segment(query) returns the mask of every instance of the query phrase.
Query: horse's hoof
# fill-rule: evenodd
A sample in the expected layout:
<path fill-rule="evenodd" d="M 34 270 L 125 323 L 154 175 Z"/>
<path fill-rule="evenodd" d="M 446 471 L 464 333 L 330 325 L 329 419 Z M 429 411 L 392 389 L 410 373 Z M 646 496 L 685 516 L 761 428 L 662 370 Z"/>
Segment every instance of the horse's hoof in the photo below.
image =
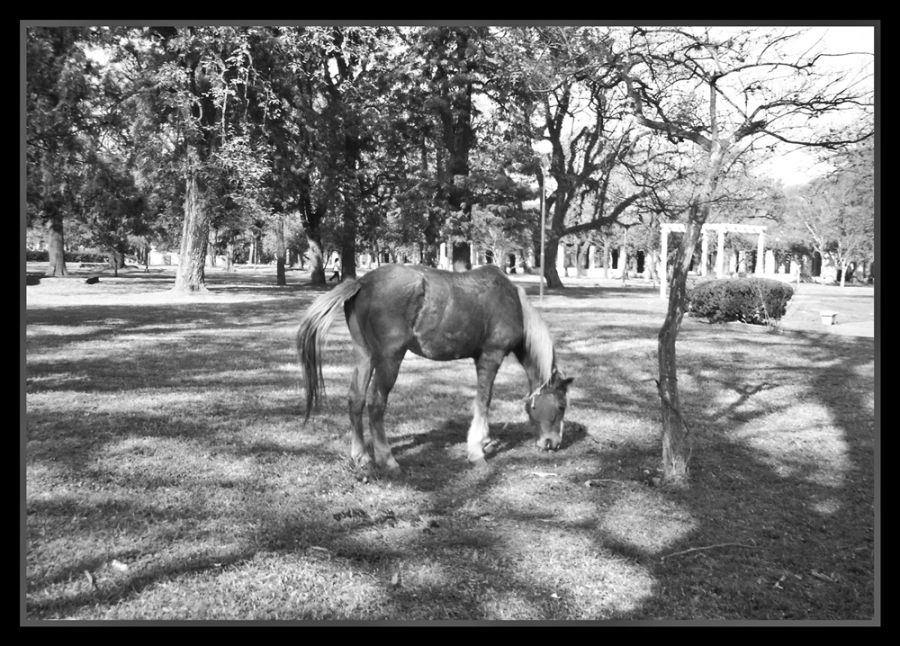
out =
<path fill-rule="evenodd" d="M 351 456 L 350 461 L 351 467 L 355 469 L 367 469 L 372 467 L 372 458 L 368 454 L 364 453 L 360 456 Z"/>
<path fill-rule="evenodd" d="M 491 439 L 482 446 L 485 455 L 491 455 L 497 452 L 500 445 L 499 441 Z"/>
<path fill-rule="evenodd" d="M 392 456 L 391 458 L 383 462 L 378 464 L 378 468 L 386 472 L 391 473 L 398 473 L 402 470 L 399 464 Z"/>

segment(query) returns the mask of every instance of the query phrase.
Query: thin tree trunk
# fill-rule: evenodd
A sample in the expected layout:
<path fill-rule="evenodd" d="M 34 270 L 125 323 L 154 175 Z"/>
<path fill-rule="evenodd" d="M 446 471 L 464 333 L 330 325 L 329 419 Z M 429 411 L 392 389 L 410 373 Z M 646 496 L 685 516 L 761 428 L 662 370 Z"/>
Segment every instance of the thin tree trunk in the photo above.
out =
<path fill-rule="evenodd" d="M 176 275 L 174 290 L 182 292 L 205 291 L 205 260 L 209 226 L 208 214 L 203 202 L 205 190 L 197 171 L 199 166 L 199 156 L 195 147 L 191 146 L 189 150 L 189 165 L 184 206 L 184 218 L 178 268 Z"/>
<path fill-rule="evenodd" d="M 214 228 L 210 227 L 208 243 L 207 254 L 209 264 L 212 269 L 216 266 L 216 248 L 215 246 L 217 238 L 217 233 Z"/>
<path fill-rule="evenodd" d="M 645 269 L 648 273 L 649 278 L 655 283 L 659 278 L 658 266 L 659 258 L 659 252 L 655 250 L 650 250 L 645 256 Z M 649 257 L 649 265 L 648 262 L 647 257 Z"/>
<path fill-rule="evenodd" d="M 687 302 L 687 276 L 701 233 L 701 229 L 709 214 L 709 207 L 716 188 L 723 161 L 724 150 L 716 145 L 710 153 L 703 188 L 689 209 L 685 230 L 676 254 L 670 286 L 667 313 L 658 336 L 658 352 L 659 372 L 658 389 L 661 401 L 662 415 L 662 456 L 663 480 L 668 483 L 679 485 L 687 481 L 691 447 L 688 427 L 682 415 L 678 391 L 676 357 L 676 340 Z"/>
<path fill-rule="evenodd" d="M 49 264 L 47 272 L 48 275 L 58 277 L 68 275 L 65 259 L 63 225 L 61 214 L 54 208 L 51 216 L 46 223 L 46 242 Z"/>
<path fill-rule="evenodd" d="M 284 220 L 283 216 L 278 216 L 274 222 L 276 243 L 276 285 L 281 286 L 286 285 L 285 260 L 286 252 L 284 234 Z"/>
<path fill-rule="evenodd" d="M 689 219 L 673 265 L 673 276 L 670 284 L 667 314 L 658 335 L 658 354 L 659 372 L 658 389 L 662 406 L 662 448 L 663 478 L 667 483 L 680 484 L 687 479 L 691 447 L 689 429 L 682 415 L 677 380 L 676 341 L 685 308 L 688 270 L 700 232 L 701 225 Z"/>
<path fill-rule="evenodd" d="M 111 249 L 110 252 L 109 261 L 114 273 L 114 277 L 118 277 L 118 268 L 124 268 L 124 253 L 116 249 Z"/>
<path fill-rule="evenodd" d="M 226 245 L 226 263 L 225 272 L 233 272 L 234 256 L 234 243 L 233 238 L 229 238 L 229 239 Z"/>

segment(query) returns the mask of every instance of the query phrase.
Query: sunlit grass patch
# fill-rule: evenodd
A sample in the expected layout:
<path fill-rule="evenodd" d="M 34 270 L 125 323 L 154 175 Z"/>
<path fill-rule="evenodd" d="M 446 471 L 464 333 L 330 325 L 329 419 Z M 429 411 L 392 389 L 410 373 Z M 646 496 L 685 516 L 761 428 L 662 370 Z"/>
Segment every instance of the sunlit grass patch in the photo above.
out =
<path fill-rule="evenodd" d="M 522 404 L 529 384 L 514 358 L 507 358 L 496 379 L 489 424 L 499 447 L 484 469 L 468 465 L 465 445 L 477 380 L 472 360 L 438 363 L 408 355 L 388 403 L 385 425 L 401 474 L 363 472 L 349 465 L 348 384 L 354 365 L 347 325 L 338 319 L 329 337 L 323 366 L 327 396 L 307 425 L 294 339 L 299 314 L 320 291 L 266 285 L 269 276 L 242 274 L 211 280 L 211 294 L 194 300 L 168 297 L 160 280 L 129 283 L 156 295 L 125 297 L 129 285 L 69 281 L 56 302 L 35 292 L 27 313 L 25 402 L 26 612 L 27 618 L 131 619 L 418 620 L 723 618 L 728 619 L 838 619 L 871 617 L 874 611 L 874 348 L 871 340 L 798 334 L 758 334 L 686 322 L 679 342 L 679 385 L 694 444 L 690 488 L 671 490 L 653 483 L 660 463 L 660 408 L 656 385 L 656 335 L 665 306 L 651 289 L 601 287 L 545 296 L 543 314 L 557 341 L 557 360 L 572 383 L 562 451 L 539 453 Z"/>

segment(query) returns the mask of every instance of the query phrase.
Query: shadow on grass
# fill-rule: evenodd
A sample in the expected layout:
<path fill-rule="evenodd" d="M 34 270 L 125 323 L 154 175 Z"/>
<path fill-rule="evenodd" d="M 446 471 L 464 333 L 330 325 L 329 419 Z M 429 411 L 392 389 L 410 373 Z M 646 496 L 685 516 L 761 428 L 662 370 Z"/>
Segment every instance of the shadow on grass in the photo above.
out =
<path fill-rule="evenodd" d="M 607 324 L 608 300 L 574 314 L 562 306 L 545 309 L 552 329 L 571 331 L 558 338 L 559 363 L 576 378 L 577 421 L 567 421 L 562 451 L 550 457 L 531 450 L 532 431 L 526 422 L 492 423 L 491 432 L 501 447 L 485 471 L 465 464 L 464 448 L 474 381 L 471 366 L 455 372 L 405 364 L 407 377 L 422 381 L 429 408 L 397 391 L 388 410 L 389 429 L 401 422 L 422 423 L 423 431 L 389 435 L 405 473 L 363 485 L 348 471 L 335 469 L 348 443 L 343 401 L 324 417 L 321 444 L 299 445 L 262 434 L 258 425 L 265 415 L 282 423 L 301 411 L 263 395 L 274 387 L 293 388 L 293 376 L 278 375 L 270 366 L 292 361 L 292 338 L 273 343 L 272 326 L 292 326 L 316 290 L 298 290 L 300 295 L 259 302 L 152 307 L 106 306 L 28 311 L 29 324 L 63 326 L 73 333 L 29 337 L 28 394 L 80 389 L 84 397 L 149 388 L 225 392 L 249 428 L 217 427 L 210 411 L 165 424 L 151 414 L 126 412 L 66 418 L 57 411 L 28 410 L 28 462 L 62 463 L 101 488 L 105 474 L 92 467 L 99 448 L 127 436 L 186 440 L 202 454 L 226 454 L 254 467 L 254 486 L 239 485 L 222 473 L 202 488 L 205 495 L 238 488 L 237 511 L 209 509 L 198 500 L 160 509 L 137 501 L 118 507 L 90 500 L 28 501 L 29 525 L 37 523 L 56 537 L 116 529 L 144 537 L 147 517 L 176 526 L 215 519 L 254 527 L 227 553 L 202 554 L 191 537 L 174 539 L 182 552 L 162 554 L 133 573 L 101 582 L 100 588 L 55 594 L 49 589 L 115 558 L 132 558 L 134 549 L 160 550 L 156 542 L 101 557 L 80 555 L 54 568 L 40 567 L 28 580 L 30 618 L 69 616 L 98 604 L 110 606 L 127 602 L 158 583 L 245 563 L 261 553 L 301 555 L 313 545 L 327 549 L 335 564 L 384 583 L 387 599 L 377 619 L 477 619 L 496 614 L 489 604 L 496 592 L 515 598 L 515 611 L 530 619 L 861 619 L 871 617 L 874 606 L 874 424 L 867 395 L 875 386 L 865 375 L 874 356 L 872 341 L 813 334 L 774 336 L 692 330 L 680 342 L 683 402 L 696 435 L 690 488 L 683 490 L 652 487 L 644 471 L 658 463 L 658 399 L 639 362 L 643 350 L 622 341 L 655 338 L 658 328 L 645 323 L 649 311 L 627 306 L 616 311 L 635 323 Z M 552 577 L 575 575 L 529 571 L 528 551 L 511 551 L 510 541 L 521 535 L 536 538 L 535 548 L 554 531 L 592 546 L 593 554 L 648 574 L 653 588 L 596 616 Z M 798 451 L 772 456 L 732 432 L 761 423 L 774 410 L 751 406 L 774 387 L 800 380 L 804 397 L 826 407 L 845 444 L 839 478 L 824 480 L 814 455 Z M 416 502 L 392 515 L 338 521 L 333 512 L 393 488 L 408 489 Z M 392 571 L 406 562 L 441 564 L 441 582 L 390 587 Z M 191 488 L 187 482 L 141 474 L 117 482 L 131 492 Z M 497 492 L 520 496 L 533 491 L 543 510 L 507 509 Z M 624 413 L 648 423 L 645 435 L 633 430 L 624 442 L 614 432 Z M 331 347 L 328 362 L 349 364 L 349 344 L 341 332 Z M 684 511 L 694 524 L 663 535 L 671 508 Z M 54 357 L 78 344 L 109 349 L 103 356 Z M 753 362 L 758 350 L 771 343 L 785 344 L 783 356 L 769 354 L 766 365 Z M 280 491 L 301 468 L 317 469 L 302 486 Z M 149 346 L 113 347 L 121 335 L 139 335 Z M 586 287 L 581 295 L 567 289 L 563 296 L 588 303 L 597 291 Z M 610 416 L 609 436 L 596 435 L 598 417 Z M 188 335 L 175 343 L 160 342 L 177 327 Z M 85 335 L 77 329 L 113 319 L 114 323 Z M 585 516 L 559 516 L 570 505 L 580 505 Z M 434 528 L 417 517 L 426 511 L 439 517 Z M 86 518 L 86 526 L 65 527 L 71 516 Z M 370 534 L 390 530 L 394 540 L 374 540 Z M 571 561 L 558 571 L 581 568 L 583 561 Z M 551 553 L 534 562 L 548 569 Z M 573 344 L 591 341 L 595 346 L 572 350 Z"/>
<path fill-rule="evenodd" d="M 635 615 L 649 618 L 812 619 L 819 620 L 852 619 L 871 620 L 874 616 L 874 418 L 869 414 L 874 381 L 862 377 L 874 358 L 873 341 L 818 334 L 790 334 L 791 348 L 807 365 L 753 365 L 753 346 L 766 344 L 765 336 L 740 337 L 752 362 L 746 368 L 763 373 L 760 381 L 748 382 L 749 375 L 739 370 L 718 372 L 715 383 L 698 377 L 709 364 L 683 366 L 682 372 L 696 376 L 699 385 L 681 392 L 692 422 L 695 447 L 688 490 L 664 489 L 657 491 L 703 522 L 686 537 L 668 546 L 663 556 L 656 550 L 641 549 L 640 542 L 602 536 L 600 545 L 641 562 L 658 582 L 658 593 L 643 603 Z M 822 474 L 829 469 L 797 445 L 797 426 L 787 426 L 782 454 L 762 453 L 747 441 L 730 437 L 734 427 L 753 427 L 775 411 L 768 408 L 747 412 L 745 407 L 761 393 L 799 378 L 806 387 L 806 398 L 824 407 L 841 433 L 837 454 L 841 463 L 830 468 L 838 473 Z M 659 461 L 658 445 L 636 450 L 606 452 L 607 463 L 623 462 L 625 472 Z M 737 393 L 737 399 L 724 406 L 711 406 L 703 391 Z M 763 427 L 769 436 L 780 429 Z"/>

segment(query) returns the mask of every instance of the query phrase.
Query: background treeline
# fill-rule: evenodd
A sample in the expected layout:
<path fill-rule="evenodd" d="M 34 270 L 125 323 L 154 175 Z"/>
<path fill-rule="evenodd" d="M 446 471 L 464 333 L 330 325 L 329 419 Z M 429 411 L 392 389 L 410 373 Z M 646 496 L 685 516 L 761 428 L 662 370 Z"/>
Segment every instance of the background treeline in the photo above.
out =
<path fill-rule="evenodd" d="M 473 241 L 479 258 L 507 265 L 511 253 L 527 271 L 540 263 L 540 189 L 547 189 L 546 274 L 550 286 L 561 286 L 556 257 L 561 241 L 569 248 L 566 265 L 586 269 L 590 249 L 601 267 L 621 252 L 656 278 L 659 220 L 683 218 L 702 180 L 697 150 L 676 131 L 706 109 L 672 84 L 660 88 L 675 110 L 642 87 L 645 109 L 668 110 L 668 131 L 648 129 L 636 112 L 622 62 L 632 55 L 652 56 L 652 42 L 630 27 L 393 27 L 389 26 L 123 27 L 29 27 L 26 31 L 27 224 L 29 248 L 43 250 L 53 275 L 65 274 L 65 249 L 100 252 L 119 268 L 127 255 L 146 262 L 150 246 L 179 253 L 179 288 L 202 288 L 204 257 L 225 256 L 225 262 L 276 262 L 278 283 L 285 282 L 285 267 L 302 263 L 318 284 L 325 281 L 324 263 L 334 251 L 340 254 L 344 276 L 354 276 L 361 253 L 379 260 L 436 263 L 442 241 L 456 269 L 468 266 Z M 838 150 L 822 149 L 834 171 L 806 186 L 786 189 L 777 178 L 761 177 L 755 168 L 775 151 L 762 145 L 751 146 L 719 184 L 709 221 L 760 221 L 779 233 L 766 241 L 783 258 L 826 258 L 846 274 L 862 264 L 867 274 L 874 250 L 872 139 Z M 739 44 L 746 49 L 778 42 L 784 34 L 757 28 Z M 728 246 L 755 252 L 755 240 L 729 235 Z"/>

